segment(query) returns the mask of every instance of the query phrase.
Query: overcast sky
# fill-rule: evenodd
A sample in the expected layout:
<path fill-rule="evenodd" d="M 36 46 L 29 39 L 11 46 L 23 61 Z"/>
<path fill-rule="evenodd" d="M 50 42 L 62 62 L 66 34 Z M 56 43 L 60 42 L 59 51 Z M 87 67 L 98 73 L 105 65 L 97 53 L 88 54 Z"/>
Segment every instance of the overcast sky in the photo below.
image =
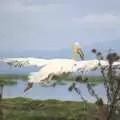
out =
<path fill-rule="evenodd" d="M 88 46 L 96 42 L 105 41 L 116 40 L 120 39 L 120 0 L 0 0 L 0 51 L 15 51 L 38 50 L 50 50 L 54 49 L 71 48 L 72 42 L 76 41 L 80 42 L 81 46 Z"/>

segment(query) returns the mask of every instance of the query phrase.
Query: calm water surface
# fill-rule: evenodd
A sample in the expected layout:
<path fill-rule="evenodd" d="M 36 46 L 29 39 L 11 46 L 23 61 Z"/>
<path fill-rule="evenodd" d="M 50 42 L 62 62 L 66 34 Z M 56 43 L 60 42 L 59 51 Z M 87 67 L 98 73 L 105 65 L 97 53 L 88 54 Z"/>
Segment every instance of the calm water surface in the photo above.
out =
<path fill-rule="evenodd" d="M 76 101 L 80 101 L 81 99 L 81 98 L 78 94 L 73 91 L 72 92 L 68 91 L 68 89 L 71 84 L 72 83 L 68 83 L 64 85 L 56 85 L 55 87 L 49 86 L 50 87 L 45 87 L 38 85 L 34 85 L 33 88 L 28 91 L 29 92 L 24 93 L 23 91 L 26 86 L 27 82 L 26 81 L 18 80 L 18 84 L 10 86 L 5 86 L 4 88 L 3 97 L 6 98 L 20 97 L 24 97 L 28 98 L 44 100 L 51 99 L 61 100 Z M 96 100 L 95 99 L 95 98 L 90 96 L 87 89 L 85 84 L 80 84 L 79 87 L 83 96 L 88 100 L 91 102 Z M 94 88 L 96 92 L 97 93 L 98 93 L 100 97 L 102 97 L 106 102 L 105 91 L 104 86 L 101 84 L 94 87 Z"/>

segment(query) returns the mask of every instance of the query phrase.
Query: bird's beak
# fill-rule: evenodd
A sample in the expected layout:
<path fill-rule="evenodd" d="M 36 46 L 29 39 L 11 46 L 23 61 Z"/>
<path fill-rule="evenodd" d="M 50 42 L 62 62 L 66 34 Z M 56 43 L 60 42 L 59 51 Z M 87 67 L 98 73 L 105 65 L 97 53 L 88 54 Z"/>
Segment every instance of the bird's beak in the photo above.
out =
<path fill-rule="evenodd" d="M 28 83 L 26 89 L 25 87 L 24 92 L 28 91 L 31 87 L 32 89 L 33 83 Z"/>

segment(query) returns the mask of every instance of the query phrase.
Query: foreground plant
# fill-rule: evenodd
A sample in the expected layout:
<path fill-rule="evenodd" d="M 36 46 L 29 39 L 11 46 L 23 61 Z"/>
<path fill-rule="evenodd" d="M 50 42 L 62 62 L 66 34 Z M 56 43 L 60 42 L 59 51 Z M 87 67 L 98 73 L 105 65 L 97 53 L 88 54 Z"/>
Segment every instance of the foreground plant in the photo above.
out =
<path fill-rule="evenodd" d="M 120 60 L 120 56 L 116 53 L 111 51 L 105 56 L 100 52 L 99 52 L 95 49 L 92 50 L 92 51 L 95 55 L 99 62 L 100 71 L 104 80 L 104 84 L 107 100 L 106 106 L 106 111 L 103 116 L 98 118 L 98 120 L 117 120 L 119 118 L 120 112 L 120 76 L 120 66 L 118 65 L 114 65 L 113 67 L 114 62 L 116 62 Z M 96 98 L 96 103 L 98 106 L 104 106 L 103 99 L 99 97 L 99 94 L 96 94 L 96 92 L 93 87 L 89 82 L 89 78 L 86 76 L 83 77 L 81 77 L 82 81 L 84 81 L 84 83 L 86 83 L 88 90 L 89 94 L 94 97 Z M 85 99 L 81 93 L 80 89 L 77 86 L 76 88 L 76 83 L 72 83 L 74 84 L 68 89 L 71 91 L 73 90 L 77 92 L 81 97 L 85 104 L 86 104 L 87 100 Z M 102 60 L 107 60 L 108 62 L 108 66 L 102 66 L 100 61 Z M 101 110 L 103 109 L 98 109 Z M 99 107 L 101 108 L 103 107 Z"/>

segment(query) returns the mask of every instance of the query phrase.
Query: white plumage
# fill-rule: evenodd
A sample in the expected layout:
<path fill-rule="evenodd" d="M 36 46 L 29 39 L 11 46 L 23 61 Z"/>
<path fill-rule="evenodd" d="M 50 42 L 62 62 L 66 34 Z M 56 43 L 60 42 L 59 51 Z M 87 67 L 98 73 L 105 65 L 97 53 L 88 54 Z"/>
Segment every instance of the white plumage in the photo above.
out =
<path fill-rule="evenodd" d="M 109 65 L 107 61 L 101 60 L 102 61 L 96 60 L 84 60 L 84 54 L 78 42 L 75 42 L 73 45 L 73 51 L 76 56 L 77 54 L 81 57 L 82 61 L 78 61 L 71 59 L 49 59 L 31 58 L 2 58 L 0 59 L 0 63 L 2 62 L 6 63 L 11 66 L 18 67 L 32 66 L 36 66 L 40 68 L 41 69 L 37 72 L 30 73 L 29 76 L 28 85 L 25 90 L 26 91 L 30 88 L 32 87 L 33 83 L 45 84 L 46 83 L 50 82 L 54 77 L 55 76 L 59 77 L 60 76 L 64 76 L 77 77 L 81 76 L 81 73 L 87 72 L 89 71 L 98 69 L 100 67 L 105 67 Z M 120 65 L 120 62 L 114 62 L 113 66 L 114 65 Z"/>
<path fill-rule="evenodd" d="M 48 59 L 30 58 L 7 58 L 3 59 L 0 59 L 0 62 L 3 62 L 16 67 L 32 66 L 36 66 L 40 67 L 40 70 L 38 72 L 34 72 L 29 75 L 28 86 L 25 90 L 25 91 L 32 87 L 33 83 L 37 83 L 41 84 L 50 82 L 53 78 L 55 76 L 66 76 L 77 77 L 81 75 L 81 71 L 84 72 L 89 72 L 89 71 L 98 69 L 100 67 L 99 64 L 100 62 L 101 66 L 101 67 L 105 67 L 109 65 L 107 61 L 101 60 L 102 61 L 96 60 L 86 60 L 78 61 L 70 59 Z M 114 65 L 120 65 L 120 62 L 114 62 L 113 66 Z"/>
<path fill-rule="evenodd" d="M 40 67 L 46 64 L 47 64 L 48 60 L 46 59 L 42 59 L 29 57 L 27 58 L 4 58 L 0 59 L 0 62 L 3 62 L 8 64 L 12 66 L 18 67 L 29 66 L 36 66 Z"/>

